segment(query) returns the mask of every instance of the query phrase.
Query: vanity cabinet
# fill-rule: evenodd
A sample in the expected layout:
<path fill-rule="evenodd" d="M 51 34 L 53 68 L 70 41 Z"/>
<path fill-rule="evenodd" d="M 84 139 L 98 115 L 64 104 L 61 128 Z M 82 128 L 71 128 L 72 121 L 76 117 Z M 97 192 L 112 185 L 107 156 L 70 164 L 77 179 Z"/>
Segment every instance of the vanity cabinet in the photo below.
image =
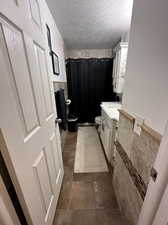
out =
<path fill-rule="evenodd" d="M 114 145 L 116 134 L 116 133 L 118 122 L 117 120 L 113 118 L 113 119 L 109 117 L 105 110 L 104 111 L 103 107 L 101 113 L 102 121 L 100 129 L 100 135 L 104 150 L 109 163 L 113 164 L 112 163 L 114 154 Z"/>
<path fill-rule="evenodd" d="M 113 61 L 113 86 L 114 92 L 118 94 L 122 94 L 123 93 L 123 89 L 125 76 L 126 66 L 127 56 L 128 46 L 128 42 L 119 42 L 115 48 L 113 50 L 114 56 L 115 54 Z"/>

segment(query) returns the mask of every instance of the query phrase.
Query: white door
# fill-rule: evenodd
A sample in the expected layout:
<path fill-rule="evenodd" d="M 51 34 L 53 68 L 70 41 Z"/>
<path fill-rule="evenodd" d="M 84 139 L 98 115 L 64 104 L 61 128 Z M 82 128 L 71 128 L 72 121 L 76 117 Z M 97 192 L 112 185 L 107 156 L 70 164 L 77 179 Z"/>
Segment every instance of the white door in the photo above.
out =
<path fill-rule="evenodd" d="M 153 222 L 152 225 L 168 225 L 168 215 L 167 211 L 168 207 L 168 186 L 167 186 L 163 195 L 161 202 L 159 206 Z"/>
<path fill-rule="evenodd" d="M 163 216 L 163 214 L 167 211 L 162 211 L 163 207 L 162 207 L 165 203 L 165 199 L 167 202 L 167 197 L 165 198 L 163 202 L 162 198 L 164 193 L 168 194 L 167 193 L 168 174 L 168 122 L 165 130 L 159 149 L 155 162 L 153 166 L 154 169 L 152 173 L 152 176 L 149 183 L 146 195 L 141 211 L 139 218 L 138 225 L 156 225 L 156 224 L 161 225 L 167 225 L 165 222 L 167 218 L 165 214 L 163 219 L 163 223 L 160 222 L 159 224 L 158 223 L 159 216 Z M 160 215 L 155 218 L 156 214 Z M 157 212 L 158 208 L 160 208 L 159 212 Z M 162 201 L 161 206 L 160 203 L 161 201 Z"/>
<path fill-rule="evenodd" d="M 46 60 L 46 46 L 44 25 L 40 5 L 43 0 L 3 0 L 0 4 L 0 128 L 2 132 L 3 138 L 0 142 L 3 146 L 2 154 L 5 158 L 9 169 L 13 175 L 13 181 L 16 187 L 16 191 L 21 190 L 18 195 L 29 224 L 38 225 L 51 225 L 54 215 L 63 175 L 63 171 L 60 140 L 58 126 L 55 127 L 55 119 L 56 113 L 54 109 L 53 100 L 52 87 L 48 72 Z"/>
<path fill-rule="evenodd" d="M 20 225 L 20 223 L 15 211 L 14 207 L 13 206 L 7 191 L 4 184 L 1 175 L 0 178 L 0 224 L 3 225 Z"/>

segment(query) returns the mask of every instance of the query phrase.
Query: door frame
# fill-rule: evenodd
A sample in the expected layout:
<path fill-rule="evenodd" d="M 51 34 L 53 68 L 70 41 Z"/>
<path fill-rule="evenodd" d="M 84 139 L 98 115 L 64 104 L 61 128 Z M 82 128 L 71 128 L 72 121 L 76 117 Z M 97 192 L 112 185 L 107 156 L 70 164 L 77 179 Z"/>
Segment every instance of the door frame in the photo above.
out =
<path fill-rule="evenodd" d="M 137 225 L 152 225 L 153 223 L 154 218 L 156 214 L 167 184 L 168 180 L 168 121 L 162 138 L 161 143 L 159 149 L 156 159 L 153 166 L 157 173 L 157 177 L 155 181 L 151 178 L 148 187 L 146 195 L 141 211 Z"/>
<path fill-rule="evenodd" d="M 0 215 L 4 215 L 5 217 L 5 221 L 10 225 L 21 225 L 19 221 L 19 219 L 14 208 L 9 196 L 2 178 L 0 174 Z M 0 217 L 0 221 L 1 223 L 1 219 Z M 5 225 L 7 225 L 6 223 Z"/>
<path fill-rule="evenodd" d="M 22 208 L 24 214 L 27 220 L 28 224 L 32 224 L 32 221 L 29 215 L 27 207 L 23 197 L 23 195 L 18 181 L 17 178 L 14 167 L 13 166 L 12 162 L 9 156 L 7 146 L 5 142 L 1 128 L 0 129 L 0 150 L 4 160 L 9 173 L 11 179 L 15 189 L 17 196 Z"/>

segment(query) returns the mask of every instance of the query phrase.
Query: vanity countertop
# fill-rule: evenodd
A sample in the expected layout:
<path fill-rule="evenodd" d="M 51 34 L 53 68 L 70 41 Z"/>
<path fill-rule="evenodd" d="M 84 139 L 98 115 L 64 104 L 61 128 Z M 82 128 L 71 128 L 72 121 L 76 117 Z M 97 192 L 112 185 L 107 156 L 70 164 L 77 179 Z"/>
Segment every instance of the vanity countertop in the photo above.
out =
<path fill-rule="evenodd" d="M 117 120 L 118 122 L 119 118 L 119 113 L 118 109 L 121 109 L 121 105 L 122 107 L 121 103 L 117 102 L 102 102 L 101 105 L 101 107 L 110 118 L 111 119 Z"/>

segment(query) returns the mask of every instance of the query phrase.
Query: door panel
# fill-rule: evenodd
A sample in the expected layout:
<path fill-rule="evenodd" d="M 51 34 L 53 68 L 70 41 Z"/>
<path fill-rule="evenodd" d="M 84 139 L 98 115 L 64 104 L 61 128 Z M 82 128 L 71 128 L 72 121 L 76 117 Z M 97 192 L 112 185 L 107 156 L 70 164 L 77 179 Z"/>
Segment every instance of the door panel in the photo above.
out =
<path fill-rule="evenodd" d="M 162 198 L 160 202 L 156 213 L 153 221 L 152 225 L 167 225 L 168 223 L 168 216 L 167 212 L 168 202 L 168 185 L 167 185 L 164 191 Z"/>
<path fill-rule="evenodd" d="M 18 197 L 22 199 L 21 203 L 29 224 L 36 225 L 51 225 L 53 220 L 59 193 L 61 186 L 63 174 L 63 168 L 61 151 L 60 136 L 58 126 L 55 127 L 55 116 L 56 116 L 52 99 L 54 99 L 51 89 L 51 85 L 47 67 L 45 50 L 46 48 L 45 39 L 41 30 L 40 2 L 36 0 L 18 0 L 18 6 L 14 0 L 7 0 L 3 2 L 0 13 L 4 15 L 0 19 L 0 66 L 1 70 L 0 77 L 0 103 L 2 107 L 0 107 L 0 127 L 2 130 L 6 145 L 6 151 L 2 152 L 4 159 L 9 158 L 11 164 L 7 163 L 11 172 L 11 166 L 15 175 L 12 179 L 18 192 Z M 27 10 L 27 4 L 28 2 L 31 10 L 31 18 Z"/>
<path fill-rule="evenodd" d="M 38 157 L 33 165 L 34 170 L 36 175 L 36 178 L 38 182 L 39 188 L 39 193 L 41 194 L 41 198 L 43 203 L 43 206 L 46 212 L 47 213 L 50 203 L 53 199 L 53 193 L 50 181 L 49 173 L 48 168 L 46 157 L 45 149 L 43 149 L 40 153 Z"/>
<path fill-rule="evenodd" d="M 17 95 L 19 102 L 18 107 L 19 105 L 19 109 L 23 116 L 22 119 L 26 135 L 27 135 L 32 131 L 39 126 L 39 119 L 36 106 L 36 102 L 34 96 L 34 92 L 30 76 L 26 55 L 24 42 L 22 33 L 15 28 L 10 25 L 8 27 L 4 25 L 3 27 L 3 31 L 8 55 L 9 53 L 9 60 L 11 65 L 11 69 L 13 76 L 13 78 Z M 19 55 L 22 59 L 22 64 L 20 64 L 20 60 Z"/>
<path fill-rule="evenodd" d="M 50 163 L 48 165 L 50 177 L 52 188 L 52 190 L 55 190 L 57 177 L 58 176 L 57 165 L 54 154 L 55 149 L 53 149 L 51 145 L 51 140 L 52 142 L 53 136 L 56 134 L 53 134 L 50 138 L 50 140 L 46 148 L 46 151 L 47 157 L 46 157 Z M 56 177 L 55 175 L 56 173 Z"/>
<path fill-rule="evenodd" d="M 32 21 L 34 22 L 38 29 L 41 29 L 41 20 L 40 9 L 39 4 L 37 0 L 28 0 L 30 10 L 31 16 Z"/>
<path fill-rule="evenodd" d="M 45 57 L 45 53 L 43 49 L 36 45 L 35 46 L 36 55 L 37 59 L 36 60 L 38 64 L 37 67 L 38 69 L 39 67 L 39 71 L 41 78 L 41 84 L 43 88 L 43 93 L 45 102 L 46 114 L 46 119 L 48 119 L 51 115 L 52 117 L 53 111 L 51 101 L 51 94 L 47 91 L 50 89 L 49 85 L 49 81 L 47 73 L 46 62 Z"/>
<path fill-rule="evenodd" d="M 33 87 L 33 88 L 35 91 L 36 106 L 37 108 L 39 119 L 40 126 L 42 126 L 45 120 L 46 114 L 46 107 L 44 101 L 44 95 L 42 85 L 40 70 L 38 66 L 39 66 L 37 59 L 36 53 L 35 50 L 35 44 L 31 38 L 27 35 L 24 32 L 24 37 L 26 48 L 27 56 L 29 63 L 29 68 L 30 70 Z"/>

